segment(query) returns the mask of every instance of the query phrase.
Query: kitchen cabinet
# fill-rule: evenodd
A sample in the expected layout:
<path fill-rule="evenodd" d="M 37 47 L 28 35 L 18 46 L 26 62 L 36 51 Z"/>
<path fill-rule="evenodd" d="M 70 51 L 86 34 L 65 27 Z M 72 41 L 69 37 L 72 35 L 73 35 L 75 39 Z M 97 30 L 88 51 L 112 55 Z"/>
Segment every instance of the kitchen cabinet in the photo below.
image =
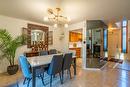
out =
<path fill-rule="evenodd" d="M 72 42 L 77 42 L 82 41 L 82 34 L 81 33 L 71 32 L 69 34 L 69 41 Z"/>
<path fill-rule="evenodd" d="M 75 50 L 76 52 L 76 56 L 79 58 L 81 58 L 81 48 L 69 48 L 69 50 Z"/>

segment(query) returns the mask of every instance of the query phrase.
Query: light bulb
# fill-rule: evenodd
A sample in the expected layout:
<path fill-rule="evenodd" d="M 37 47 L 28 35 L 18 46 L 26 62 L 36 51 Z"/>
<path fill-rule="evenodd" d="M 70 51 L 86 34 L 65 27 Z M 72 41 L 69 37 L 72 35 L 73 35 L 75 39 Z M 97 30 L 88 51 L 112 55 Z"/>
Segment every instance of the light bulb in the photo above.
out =
<path fill-rule="evenodd" d="M 67 28 L 68 28 L 68 24 L 65 24 L 64 27 Z"/>
<path fill-rule="evenodd" d="M 48 21 L 48 17 L 44 17 L 44 21 Z"/>
<path fill-rule="evenodd" d="M 67 20 L 70 21 L 72 20 L 68 17 Z"/>
<path fill-rule="evenodd" d="M 50 14 L 52 15 L 49 15 L 49 18 L 55 18 L 54 14 Z"/>
<path fill-rule="evenodd" d="M 56 24 L 54 24 L 54 27 L 57 28 L 59 26 Z"/>

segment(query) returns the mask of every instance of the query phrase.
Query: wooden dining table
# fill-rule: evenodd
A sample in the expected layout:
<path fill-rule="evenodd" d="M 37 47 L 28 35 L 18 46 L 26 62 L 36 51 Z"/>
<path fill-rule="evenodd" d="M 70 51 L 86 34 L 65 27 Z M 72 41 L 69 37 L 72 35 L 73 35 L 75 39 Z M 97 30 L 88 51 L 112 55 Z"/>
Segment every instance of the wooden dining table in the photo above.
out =
<path fill-rule="evenodd" d="M 36 69 L 42 66 L 42 67 L 46 66 L 50 64 L 52 59 L 54 55 L 60 55 L 62 54 L 53 54 L 53 55 L 49 55 L 39 56 L 31 57 L 27 57 L 27 59 L 31 66 L 32 70 L 32 87 L 36 87 Z M 76 75 L 76 56 L 74 56 L 72 57 L 73 61 L 73 64 L 74 76 Z"/>

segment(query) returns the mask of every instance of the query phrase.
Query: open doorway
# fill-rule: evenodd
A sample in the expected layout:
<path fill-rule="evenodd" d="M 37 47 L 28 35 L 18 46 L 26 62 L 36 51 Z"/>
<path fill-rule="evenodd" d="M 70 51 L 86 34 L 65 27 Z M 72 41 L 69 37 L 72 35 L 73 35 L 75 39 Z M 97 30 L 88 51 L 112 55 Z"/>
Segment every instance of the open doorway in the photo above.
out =
<path fill-rule="evenodd" d="M 82 42 L 83 38 L 82 40 L 83 35 L 82 31 L 84 30 L 81 29 L 76 29 L 69 31 L 69 50 L 74 52 L 77 57 L 77 63 L 79 64 L 76 64 L 80 67 L 82 67 L 82 52 L 83 54 L 82 49 Z"/>
<path fill-rule="evenodd" d="M 87 57 L 92 58 L 90 57 L 95 57 L 95 58 L 99 57 L 101 53 L 100 54 L 101 50 L 100 52 L 101 48 L 101 43 L 102 45 L 101 40 L 101 29 L 91 29 L 87 31 L 88 38 L 87 39 Z"/>
<path fill-rule="evenodd" d="M 121 49 L 121 29 L 116 29 L 112 31 L 109 31 L 108 36 L 108 56 L 109 58 L 113 57 L 120 58 L 119 56 L 119 52 L 117 51 L 121 51 L 118 49 Z"/>
<path fill-rule="evenodd" d="M 106 63 L 106 61 L 101 61 L 101 57 L 104 57 L 104 52 L 105 52 L 104 48 L 106 48 L 107 44 L 105 44 L 107 40 L 107 39 L 104 38 L 104 33 L 106 29 L 107 31 L 107 26 L 105 25 L 103 21 L 99 20 L 88 20 L 87 23 L 86 38 L 86 57 L 87 55 L 86 60 L 86 68 L 94 68 L 99 69 L 105 65 Z"/>

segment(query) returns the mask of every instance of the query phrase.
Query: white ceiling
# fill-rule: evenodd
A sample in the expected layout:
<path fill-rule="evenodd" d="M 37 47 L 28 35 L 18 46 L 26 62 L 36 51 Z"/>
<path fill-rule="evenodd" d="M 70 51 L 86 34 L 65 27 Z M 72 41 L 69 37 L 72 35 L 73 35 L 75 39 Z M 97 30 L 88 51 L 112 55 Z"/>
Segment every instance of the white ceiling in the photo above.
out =
<path fill-rule="evenodd" d="M 71 23 L 73 23 L 87 19 L 88 20 L 103 20 L 107 21 L 114 20 L 119 20 L 125 17 L 130 20 L 130 0 L 0 0 L 0 14 L 2 15 L 11 16 L 9 17 L 14 17 L 27 20 L 33 21 L 41 23 L 46 23 L 43 21 L 43 17 L 46 16 L 47 16 L 47 10 L 48 8 L 52 8 L 61 7 L 63 15 L 71 18 Z"/>

